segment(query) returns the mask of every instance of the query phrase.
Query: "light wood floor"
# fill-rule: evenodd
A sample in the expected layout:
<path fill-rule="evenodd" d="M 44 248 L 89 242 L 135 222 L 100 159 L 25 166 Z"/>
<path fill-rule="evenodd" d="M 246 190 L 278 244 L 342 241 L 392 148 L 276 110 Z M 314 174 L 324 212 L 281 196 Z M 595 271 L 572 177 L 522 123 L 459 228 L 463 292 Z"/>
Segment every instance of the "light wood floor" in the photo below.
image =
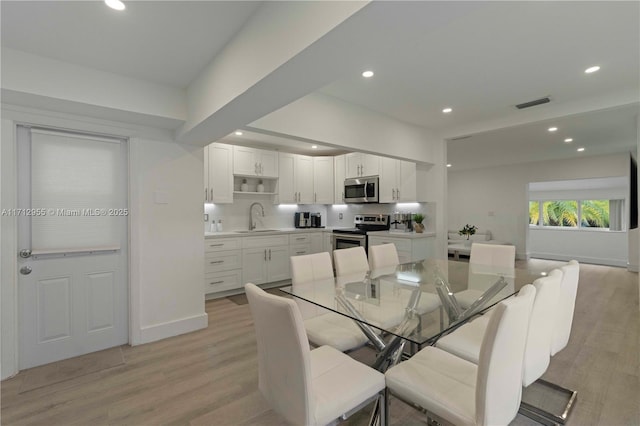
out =
<path fill-rule="evenodd" d="M 136 347 L 122 346 L 124 364 L 53 384 L 21 392 L 27 371 L 1 383 L 1 421 L 3 425 L 165 425 L 279 425 L 284 421 L 268 407 L 257 389 L 257 369 L 255 337 L 248 305 L 238 305 L 226 299 L 207 301 L 206 308 L 209 318 L 209 327 L 204 330 Z M 569 346 L 553 358 L 545 378 L 561 385 L 578 390 L 578 401 L 568 425 L 640 425 L 640 414 L 638 276 L 623 269 L 581 264 L 580 284 L 573 329 Z M 391 406 L 392 423 L 398 425 L 426 424 L 424 416 L 394 399 Z M 351 425 L 366 424 L 367 417 L 365 413 L 353 417 L 346 422 Z M 366 348 L 354 353 L 355 357 L 366 361 L 372 357 L 370 350 Z M 527 419 L 519 416 L 512 424 L 523 425 L 534 424 Z M 561 263 L 535 260 L 530 264 L 555 266 Z"/>

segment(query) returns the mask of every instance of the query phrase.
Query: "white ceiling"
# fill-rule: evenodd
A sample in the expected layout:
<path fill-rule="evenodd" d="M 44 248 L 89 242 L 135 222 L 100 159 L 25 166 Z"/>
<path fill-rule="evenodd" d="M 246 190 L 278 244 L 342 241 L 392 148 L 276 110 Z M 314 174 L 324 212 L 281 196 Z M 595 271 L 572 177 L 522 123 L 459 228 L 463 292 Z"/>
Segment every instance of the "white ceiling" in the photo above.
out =
<path fill-rule="evenodd" d="M 549 111 L 558 105 L 577 104 L 615 93 L 633 93 L 637 99 L 640 89 L 640 2 L 446 2 L 426 1 L 390 3 L 391 12 L 387 28 L 362 28 L 363 43 L 367 43 L 366 33 L 383 32 L 385 38 L 370 61 L 362 66 L 375 70 L 375 77 L 366 80 L 352 73 L 320 90 L 324 93 L 407 122 L 449 134 L 462 127 L 532 111 L 517 111 L 513 105 L 545 96 L 553 98 L 551 104 L 534 107 L 537 111 Z M 102 70 L 183 88 L 187 86 L 244 24 L 261 2 L 226 1 L 126 1 L 127 9 L 123 14 L 109 9 L 100 1 L 2 1 L 2 46 Z M 546 121 L 476 135 L 466 140 L 449 142 L 448 156 L 455 169 L 576 156 L 575 150 L 538 131 Z M 587 147 L 583 155 L 628 151 L 637 129 L 633 117 L 638 105 L 554 120 L 563 132 L 570 130 L 576 142 Z M 269 135 L 250 134 L 241 142 L 313 154 L 307 141 L 276 139 Z M 445 18 L 424 26 L 410 24 L 408 16 L 439 17 L 441 12 Z M 594 63 L 603 67 L 598 73 L 586 75 L 583 70 Z M 446 106 L 453 107 L 453 113 L 444 116 L 441 111 Z M 357 16 L 344 25 L 358 25 Z"/>
<path fill-rule="evenodd" d="M 110 9 L 101 1 L 6 1 L 2 0 L 1 29 L 2 46 L 79 65 L 182 88 L 188 85 L 242 26 L 259 5 L 258 1 L 125 1 L 127 10 L 120 12 Z"/>

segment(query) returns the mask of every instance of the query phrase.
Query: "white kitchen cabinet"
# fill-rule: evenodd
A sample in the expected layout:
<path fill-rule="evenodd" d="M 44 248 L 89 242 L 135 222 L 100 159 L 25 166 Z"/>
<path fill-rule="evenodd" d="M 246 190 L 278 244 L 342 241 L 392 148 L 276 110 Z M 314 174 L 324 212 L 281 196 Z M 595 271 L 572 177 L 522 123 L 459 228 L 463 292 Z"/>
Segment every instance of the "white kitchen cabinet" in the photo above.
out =
<path fill-rule="evenodd" d="M 313 184 L 313 157 L 287 153 L 279 153 L 279 185 L 278 194 L 280 203 L 307 204 L 312 204 L 314 201 Z"/>
<path fill-rule="evenodd" d="M 334 156 L 334 204 L 344 204 L 344 181 L 346 177 L 346 155 Z"/>
<path fill-rule="evenodd" d="M 209 147 L 208 145 L 204 147 L 203 154 L 204 171 L 203 175 L 204 199 L 203 199 L 205 203 L 210 203 L 209 198 Z"/>
<path fill-rule="evenodd" d="M 345 155 L 346 161 L 346 178 L 354 178 L 366 176 L 374 176 L 379 174 L 380 160 L 381 157 L 375 155 L 362 153 L 351 153 Z"/>
<path fill-rule="evenodd" d="M 332 232 L 333 231 L 326 231 L 322 233 L 323 243 L 323 251 L 329 252 L 332 258 L 333 258 Z"/>
<path fill-rule="evenodd" d="M 242 240 L 242 262 L 243 282 L 250 282 L 256 284 L 260 284 L 278 281 L 285 280 L 290 278 L 289 253 L 289 239 L 287 235 L 273 235 L 275 236 L 255 237 L 247 237 Z"/>
<path fill-rule="evenodd" d="M 256 176 L 270 178 L 274 178 L 278 177 L 278 153 L 275 151 L 271 151 L 239 146 L 233 146 L 233 174 L 247 176 Z"/>
<path fill-rule="evenodd" d="M 334 161 L 333 157 L 325 156 L 327 157 L 313 157 L 313 184 L 314 204 L 334 204 Z"/>
<path fill-rule="evenodd" d="M 209 145 L 205 151 L 205 164 L 209 164 L 205 168 L 205 174 L 209 182 L 205 186 L 208 192 L 205 196 L 205 202 L 214 203 L 233 203 L 233 176 L 232 169 L 233 147 L 230 145 L 218 143 L 214 143 Z"/>
<path fill-rule="evenodd" d="M 307 233 L 297 233 L 290 235 L 290 255 L 295 256 L 318 253 L 325 251 L 324 249 L 323 236 L 324 232 L 311 232 Z"/>
<path fill-rule="evenodd" d="M 215 293 L 237 289 L 243 287 L 242 276 L 242 263 L 241 242 L 239 238 L 225 238 L 221 239 L 206 239 L 204 244 L 205 258 L 205 271 L 204 294 Z"/>
<path fill-rule="evenodd" d="M 416 164 L 411 162 L 384 157 L 380 158 L 379 189 L 379 202 L 383 203 L 416 201 Z"/>
<path fill-rule="evenodd" d="M 368 247 L 376 245 L 387 244 L 391 243 L 395 245 L 397 250 L 400 263 L 413 262 L 426 259 L 433 256 L 435 252 L 433 245 L 435 244 L 435 237 L 422 237 L 416 238 L 397 236 L 375 235 L 370 235 L 368 238 Z"/>

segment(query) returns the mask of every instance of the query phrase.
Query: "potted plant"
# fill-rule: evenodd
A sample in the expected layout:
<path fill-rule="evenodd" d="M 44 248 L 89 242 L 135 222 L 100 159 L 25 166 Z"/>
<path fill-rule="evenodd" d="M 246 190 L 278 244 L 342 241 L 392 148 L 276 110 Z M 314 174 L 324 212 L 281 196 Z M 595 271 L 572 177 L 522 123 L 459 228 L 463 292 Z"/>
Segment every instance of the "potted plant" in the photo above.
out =
<path fill-rule="evenodd" d="M 460 230 L 459 231 L 459 235 L 466 235 L 466 239 L 469 240 L 470 236 L 474 235 L 477 231 L 477 227 L 472 225 L 467 224 Z"/>
<path fill-rule="evenodd" d="M 423 232 L 425 228 L 423 223 L 422 223 L 424 219 L 424 215 L 420 213 L 417 213 L 413 216 L 414 224 L 413 226 L 416 233 L 423 233 Z"/>

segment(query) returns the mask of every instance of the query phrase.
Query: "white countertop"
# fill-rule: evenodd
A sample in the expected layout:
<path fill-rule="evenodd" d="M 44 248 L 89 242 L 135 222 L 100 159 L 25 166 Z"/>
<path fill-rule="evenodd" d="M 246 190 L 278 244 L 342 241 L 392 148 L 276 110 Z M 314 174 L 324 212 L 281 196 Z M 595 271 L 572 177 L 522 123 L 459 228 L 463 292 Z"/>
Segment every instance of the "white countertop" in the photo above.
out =
<path fill-rule="evenodd" d="M 285 234 L 318 232 L 331 232 L 335 228 L 330 227 L 328 228 L 285 228 L 262 231 L 260 229 L 252 231 L 241 230 L 217 232 L 205 232 L 204 234 L 205 238 L 239 237 L 249 236 L 253 237 L 258 236 L 266 236 L 287 233 Z"/>
<path fill-rule="evenodd" d="M 394 238 L 398 238 L 417 239 L 422 238 L 435 237 L 435 232 L 425 232 L 421 233 L 411 232 L 406 232 L 384 231 L 371 231 L 367 233 L 370 236 L 376 236 Z"/>

